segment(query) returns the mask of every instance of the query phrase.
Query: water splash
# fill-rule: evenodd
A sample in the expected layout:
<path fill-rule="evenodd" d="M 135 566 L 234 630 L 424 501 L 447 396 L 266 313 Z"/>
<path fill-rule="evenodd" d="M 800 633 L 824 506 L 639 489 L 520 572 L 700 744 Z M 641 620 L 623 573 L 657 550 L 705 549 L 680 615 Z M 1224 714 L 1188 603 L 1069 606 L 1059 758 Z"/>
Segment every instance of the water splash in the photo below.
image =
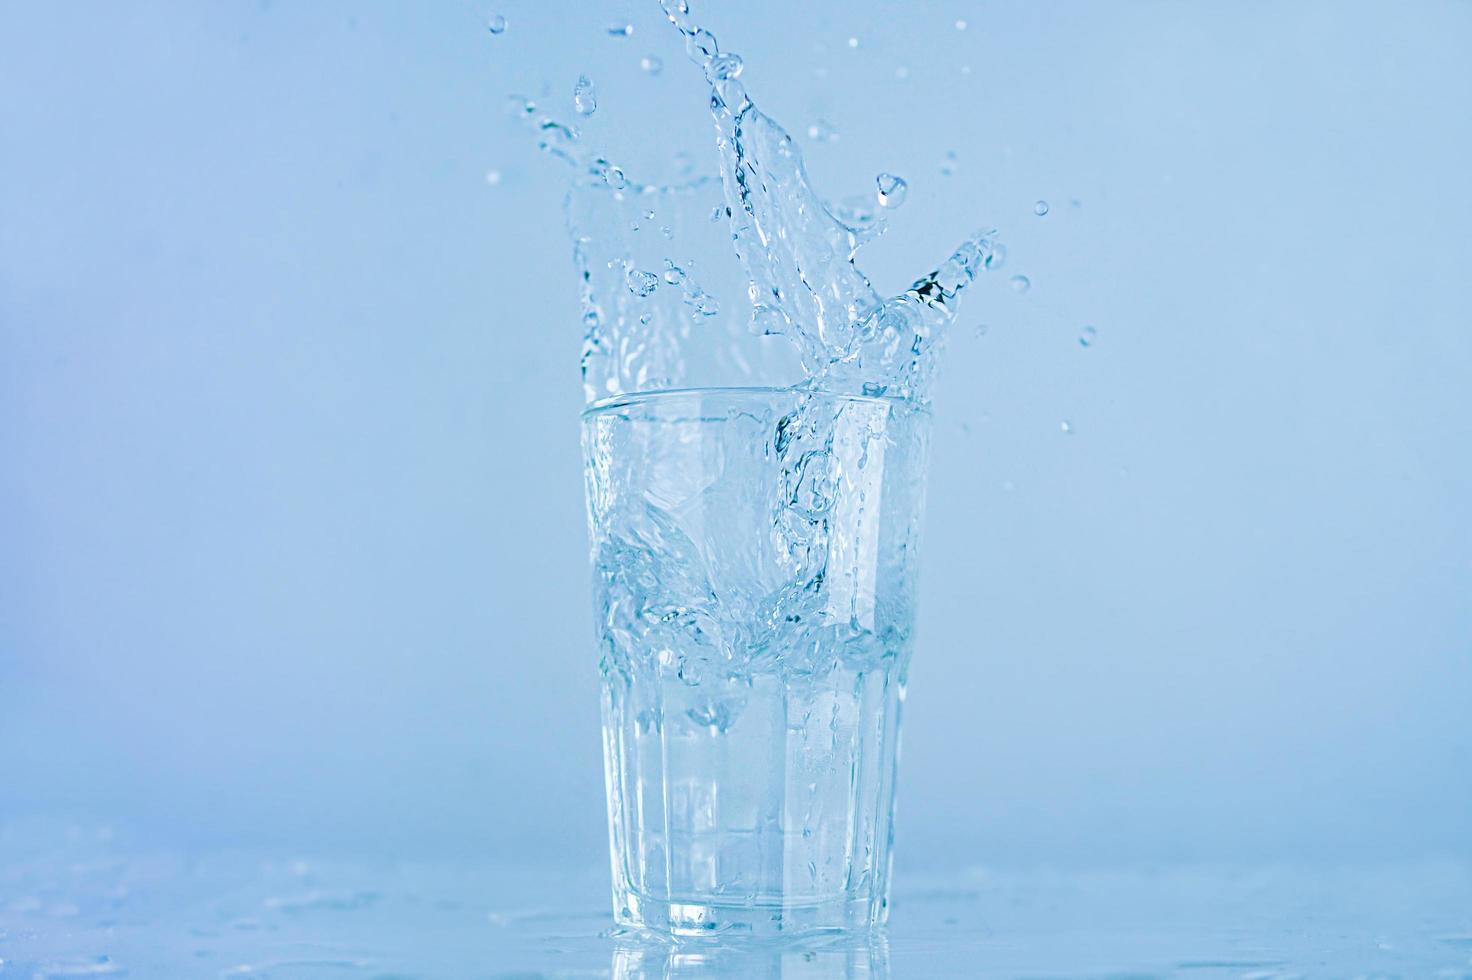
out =
<path fill-rule="evenodd" d="M 596 90 L 591 80 L 585 75 L 580 75 L 574 87 L 573 94 L 574 107 L 581 116 L 591 116 L 597 109 Z"/>
<path fill-rule="evenodd" d="M 992 231 L 981 232 L 959 245 L 939 267 L 893 297 L 878 293 L 854 260 L 861 247 L 884 231 L 886 216 L 903 203 L 909 186 L 900 176 L 881 174 L 868 198 L 829 201 L 812 188 L 799 148 L 786 130 L 757 107 L 742 81 L 743 61 L 696 21 L 686 0 L 661 0 L 661 5 L 709 87 L 720 176 L 688 176 L 672 185 L 644 184 L 580 144 L 577 130 L 526 107 L 519 117 L 534 120 L 544 151 L 574 166 L 575 182 L 568 199 L 568 219 L 581 286 L 585 328 L 582 368 L 587 399 L 664 387 L 720 384 L 803 385 L 814 389 L 927 400 L 956 299 L 981 270 L 999 267 L 1005 254 Z M 583 75 L 575 88 L 575 108 L 584 117 L 597 109 L 592 83 Z M 832 126 L 820 120 L 806 130 L 809 137 L 821 143 L 838 137 Z M 651 205 L 674 217 L 653 228 L 640 214 Z M 739 262 L 741 285 L 721 281 L 726 272 L 732 248 Z M 722 231 L 724 257 L 709 248 L 697 264 L 695 252 Z M 714 222 L 679 220 L 686 211 Z M 725 293 L 745 289 L 744 303 Z M 640 66 L 652 74 L 648 57 Z"/>

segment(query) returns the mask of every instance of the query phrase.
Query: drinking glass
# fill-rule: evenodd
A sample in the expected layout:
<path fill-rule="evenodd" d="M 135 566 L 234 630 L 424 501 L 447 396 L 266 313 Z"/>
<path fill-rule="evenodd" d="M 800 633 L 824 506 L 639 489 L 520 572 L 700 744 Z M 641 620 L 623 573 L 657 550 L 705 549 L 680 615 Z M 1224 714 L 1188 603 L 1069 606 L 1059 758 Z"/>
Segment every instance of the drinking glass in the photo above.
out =
<path fill-rule="evenodd" d="M 620 925 L 672 936 L 725 935 L 785 936 L 876 927 L 887 915 L 900 716 L 914 624 L 916 570 L 930 421 L 928 409 L 910 401 L 782 388 L 707 388 L 622 395 L 593 405 L 583 414 L 583 440 L 603 702 L 603 734 L 615 919 Z"/>

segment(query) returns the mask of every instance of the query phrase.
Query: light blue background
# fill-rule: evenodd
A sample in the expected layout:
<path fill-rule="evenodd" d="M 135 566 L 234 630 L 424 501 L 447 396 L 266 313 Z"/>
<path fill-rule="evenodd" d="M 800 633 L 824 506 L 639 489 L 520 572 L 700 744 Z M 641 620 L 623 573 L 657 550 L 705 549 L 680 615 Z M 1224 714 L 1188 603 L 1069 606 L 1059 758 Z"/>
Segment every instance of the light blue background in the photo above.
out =
<path fill-rule="evenodd" d="M 569 116 L 572 81 L 585 70 L 601 90 L 589 133 L 635 170 L 685 147 L 711 158 L 703 91 L 652 4 L 278 3 L 8 4 L 0 37 L 0 816 L 106 822 L 149 840 L 600 862 L 606 845 L 577 437 L 577 310 L 558 176 L 505 118 L 504 93 L 523 90 Z M 921 629 L 909 700 L 898 841 L 900 864 L 1399 859 L 1472 850 L 1472 3 L 706 4 L 710 26 L 747 60 L 752 95 L 797 133 L 821 115 L 842 137 L 809 152 L 820 187 L 858 191 L 881 169 L 908 177 L 912 195 L 865 265 L 886 290 L 902 287 L 981 221 L 1000 226 L 1030 293 L 989 282 L 963 314 L 939 394 Z M 647 52 L 666 62 L 658 79 L 636 67 Z M 616 40 L 604 29 L 629 16 L 636 34 Z M 502 38 L 484 28 L 497 8 L 511 24 Z"/>

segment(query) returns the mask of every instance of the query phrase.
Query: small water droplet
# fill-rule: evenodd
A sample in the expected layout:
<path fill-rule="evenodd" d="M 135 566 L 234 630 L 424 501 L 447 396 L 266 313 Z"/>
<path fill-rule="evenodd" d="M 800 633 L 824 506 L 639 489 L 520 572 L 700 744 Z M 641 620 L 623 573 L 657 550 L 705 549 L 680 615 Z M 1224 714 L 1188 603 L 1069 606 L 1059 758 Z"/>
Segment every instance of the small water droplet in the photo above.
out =
<path fill-rule="evenodd" d="M 898 66 L 895 70 L 894 74 L 896 79 L 902 81 L 907 80 L 910 76 L 910 69 L 906 66 Z"/>
<path fill-rule="evenodd" d="M 574 87 L 573 95 L 574 107 L 579 114 L 585 116 L 591 116 L 597 109 L 596 91 L 591 80 L 585 75 L 580 75 Z"/>
<path fill-rule="evenodd" d="M 507 29 L 507 19 L 502 15 L 496 14 L 491 16 L 488 22 L 488 30 L 493 35 L 503 35 Z"/>
<path fill-rule="evenodd" d="M 669 226 L 665 225 L 660 227 L 660 232 L 663 238 L 667 240 L 672 240 L 674 237 L 674 232 Z"/>
<path fill-rule="evenodd" d="M 972 74 L 972 69 L 970 65 L 963 65 L 960 70 L 960 73 L 964 76 L 968 76 Z"/>
<path fill-rule="evenodd" d="M 1015 275 L 1008 281 L 1015 293 L 1025 293 L 1031 286 L 1030 280 L 1027 276 L 1021 275 Z"/>
<path fill-rule="evenodd" d="M 955 174 L 958 162 L 958 157 L 955 151 L 947 151 L 942 160 L 940 171 L 943 176 L 951 176 Z"/>
<path fill-rule="evenodd" d="M 639 64 L 642 71 L 651 76 L 658 76 L 662 71 L 664 66 L 661 58 L 655 55 L 645 55 L 640 60 Z"/>
<path fill-rule="evenodd" d="M 508 97 L 513 118 L 522 119 L 534 116 L 537 107 L 534 101 L 523 96 L 513 95 Z"/>
<path fill-rule="evenodd" d="M 625 38 L 633 35 L 634 31 L 633 25 L 629 23 L 617 23 L 607 27 L 607 33 L 613 37 Z"/>
<path fill-rule="evenodd" d="M 1060 431 L 1064 434 L 1072 434 L 1074 430 L 1072 423 L 1067 420 L 1062 420 L 1060 423 Z"/>
<path fill-rule="evenodd" d="M 500 184 L 502 180 L 502 175 L 500 171 L 495 169 L 491 169 L 486 172 L 485 177 L 486 184 L 490 186 L 496 186 Z"/>
<path fill-rule="evenodd" d="M 825 120 L 820 118 L 808 127 L 807 134 L 809 138 L 817 142 L 832 142 L 839 139 L 839 134 L 836 128 Z"/>
<path fill-rule="evenodd" d="M 655 274 L 637 269 L 629 269 L 626 274 L 627 287 L 632 294 L 641 297 L 647 297 L 654 293 L 659 284 L 659 279 Z"/>
<path fill-rule="evenodd" d="M 600 321 L 599 313 L 594 309 L 587 309 L 583 315 L 583 322 L 585 329 L 591 330 L 599 325 Z"/>
<path fill-rule="evenodd" d="M 1045 216 L 1049 211 L 1049 205 L 1047 201 L 1043 200 L 1038 200 L 1034 206 L 1034 213 L 1038 216 Z"/>
<path fill-rule="evenodd" d="M 652 313 L 646 312 L 639 315 L 639 323 L 646 326 L 652 321 Z"/>
<path fill-rule="evenodd" d="M 712 223 L 716 223 L 720 221 L 724 212 L 724 207 L 719 205 L 712 209 L 708 220 Z"/>
<path fill-rule="evenodd" d="M 967 30 L 968 25 L 967 21 L 963 19 L 957 19 L 953 25 L 958 32 Z"/>
<path fill-rule="evenodd" d="M 859 47 L 859 39 L 855 36 L 850 36 L 847 41 L 847 46 L 851 49 L 855 49 Z"/>
<path fill-rule="evenodd" d="M 983 254 L 983 267 L 990 270 L 1001 268 L 1005 263 L 1007 255 L 1006 246 L 999 242 L 989 242 Z"/>
<path fill-rule="evenodd" d="M 1092 345 L 1097 334 L 1096 328 L 1091 325 L 1084 327 L 1080 335 L 1079 340 L 1080 345 L 1084 347 L 1088 347 Z"/>
<path fill-rule="evenodd" d="M 908 186 L 902 178 L 886 172 L 879 174 L 876 178 L 877 197 L 879 205 L 886 208 L 892 208 L 899 207 L 904 201 Z"/>
<path fill-rule="evenodd" d="M 622 169 L 617 166 L 608 164 L 600 161 L 600 173 L 605 183 L 616 190 L 623 190 L 627 185 L 627 179 Z"/>
<path fill-rule="evenodd" d="M 685 277 L 685 273 L 683 269 L 672 261 L 667 259 L 666 262 L 666 270 L 663 274 L 664 281 L 672 285 L 676 285 L 683 281 Z"/>

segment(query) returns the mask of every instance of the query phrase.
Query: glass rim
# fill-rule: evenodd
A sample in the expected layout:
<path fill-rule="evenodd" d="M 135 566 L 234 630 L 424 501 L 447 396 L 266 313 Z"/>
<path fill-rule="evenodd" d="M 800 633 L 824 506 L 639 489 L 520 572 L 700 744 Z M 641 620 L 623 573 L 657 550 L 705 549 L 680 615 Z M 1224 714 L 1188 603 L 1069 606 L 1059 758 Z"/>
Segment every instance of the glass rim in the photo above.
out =
<path fill-rule="evenodd" d="M 811 395 L 831 400 L 875 404 L 883 404 L 927 415 L 931 413 L 930 405 L 913 399 L 887 395 L 867 395 L 806 388 L 799 386 L 695 386 L 675 388 L 655 389 L 615 394 L 588 403 L 580 413 L 580 417 L 585 420 L 600 414 L 625 407 L 701 395 L 755 396 L 768 395 Z"/>

